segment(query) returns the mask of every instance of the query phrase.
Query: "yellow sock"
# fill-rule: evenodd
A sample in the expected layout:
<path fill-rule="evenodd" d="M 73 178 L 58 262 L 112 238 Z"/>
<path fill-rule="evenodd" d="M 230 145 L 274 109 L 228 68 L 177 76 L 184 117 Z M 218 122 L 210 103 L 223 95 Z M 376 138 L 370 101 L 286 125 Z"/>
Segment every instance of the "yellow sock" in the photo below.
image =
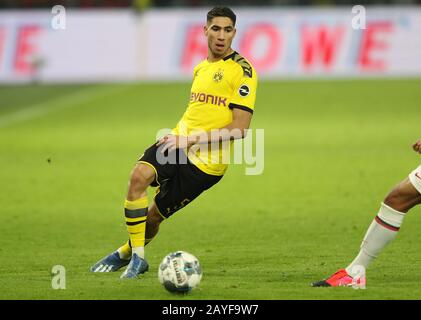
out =
<path fill-rule="evenodd" d="M 119 248 L 118 248 L 117 252 L 118 251 L 120 258 L 125 259 L 129 259 L 131 257 L 132 251 L 128 240 L 126 243 Z"/>
<path fill-rule="evenodd" d="M 125 218 L 128 232 L 129 232 L 131 246 L 132 248 L 145 246 L 145 237 L 146 223 L 148 207 L 148 201 L 147 197 L 145 197 L 132 201 L 126 200 L 124 205 L 125 211 Z"/>

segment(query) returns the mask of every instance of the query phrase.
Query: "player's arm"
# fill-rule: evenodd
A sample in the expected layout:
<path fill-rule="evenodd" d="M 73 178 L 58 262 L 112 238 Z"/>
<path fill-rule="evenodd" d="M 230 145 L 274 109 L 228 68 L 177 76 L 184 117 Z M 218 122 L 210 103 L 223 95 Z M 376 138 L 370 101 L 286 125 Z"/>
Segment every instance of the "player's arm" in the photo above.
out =
<path fill-rule="evenodd" d="M 218 130 L 221 131 L 226 131 L 231 133 L 232 135 L 220 134 L 222 141 L 236 139 L 241 139 L 246 137 L 248 129 L 249 129 L 252 117 L 252 112 L 243 110 L 242 109 L 234 108 L 232 112 L 233 118 L 232 122 L 228 125 L 223 128 L 224 130 Z"/>
<path fill-rule="evenodd" d="M 418 141 L 414 143 L 413 147 L 414 151 L 419 152 L 417 153 L 421 153 L 421 139 L 418 140 Z"/>
<path fill-rule="evenodd" d="M 248 129 L 250 125 L 252 117 L 252 113 L 238 108 L 233 108 L 233 119 L 231 123 L 222 128 L 209 131 L 205 131 L 187 136 L 173 135 L 170 134 L 165 136 L 158 141 L 157 146 L 164 145 L 161 152 L 165 152 L 167 150 L 171 151 L 180 148 L 186 148 L 196 144 L 205 144 L 215 142 L 240 139 L 246 137 Z"/>
<path fill-rule="evenodd" d="M 251 121 L 252 117 L 252 113 L 251 112 L 236 108 L 233 108 L 232 114 L 233 118 L 232 122 L 226 126 L 222 128 L 216 129 L 209 131 L 191 135 L 187 137 L 187 146 L 189 147 L 195 144 L 203 144 L 222 141 L 241 139 L 246 137 Z"/>

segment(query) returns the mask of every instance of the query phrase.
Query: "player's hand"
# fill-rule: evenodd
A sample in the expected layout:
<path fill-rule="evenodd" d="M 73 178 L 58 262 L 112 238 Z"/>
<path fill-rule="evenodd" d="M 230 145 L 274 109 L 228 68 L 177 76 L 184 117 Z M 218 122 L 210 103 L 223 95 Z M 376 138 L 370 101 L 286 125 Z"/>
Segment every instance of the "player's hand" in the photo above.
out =
<path fill-rule="evenodd" d="M 156 146 L 163 146 L 161 152 L 162 153 L 164 153 L 167 149 L 169 153 L 170 152 L 174 151 L 176 149 L 183 149 L 188 147 L 188 140 L 186 136 L 167 134 L 169 135 L 166 135 L 157 142 Z"/>
<path fill-rule="evenodd" d="M 414 150 L 415 151 L 419 153 L 421 153 L 421 139 L 419 140 L 412 146 Z"/>

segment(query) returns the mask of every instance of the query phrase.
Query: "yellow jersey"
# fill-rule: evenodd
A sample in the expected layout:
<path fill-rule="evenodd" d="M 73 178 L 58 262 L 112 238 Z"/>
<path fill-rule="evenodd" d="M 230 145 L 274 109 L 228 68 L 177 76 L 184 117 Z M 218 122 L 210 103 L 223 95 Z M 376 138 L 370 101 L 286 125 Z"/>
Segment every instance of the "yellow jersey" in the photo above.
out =
<path fill-rule="evenodd" d="M 238 53 L 234 51 L 233 53 L 220 60 L 213 62 L 205 60 L 198 64 L 194 69 L 193 81 L 190 96 L 190 100 L 187 109 L 175 128 L 172 131 L 173 134 L 186 136 L 201 131 L 208 131 L 225 127 L 232 122 L 232 108 L 238 108 L 253 113 L 256 96 L 257 84 L 257 75 L 254 69 L 250 63 Z M 203 144 L 200 149 L 191 147 L 187 152 L 187 155 L 190 161 L 205 173 L 219 176 L 224 174 L 228 166 L 224 152 L 228 151 L 232 141 L 227 144 L 219 143 L 217 148 L 207 148 L 204 151 Z"/>

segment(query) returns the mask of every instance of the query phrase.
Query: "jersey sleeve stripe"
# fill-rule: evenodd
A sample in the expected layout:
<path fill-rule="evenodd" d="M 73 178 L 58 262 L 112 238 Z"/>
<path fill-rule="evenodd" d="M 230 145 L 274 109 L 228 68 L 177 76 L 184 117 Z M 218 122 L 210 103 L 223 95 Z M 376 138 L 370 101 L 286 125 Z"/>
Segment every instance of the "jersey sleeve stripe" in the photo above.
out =
<path fill-rule="evenodd" d="M 237 54 L 239 54 L 235 51 L 233 52 L 224 58 L 222 59 L 225 61 L 231 59 Z"/>
<path fill-rule="evenodd" d="M 230 103 L 228 107 L 231 109 L 234 109 L 235 108 L 243 110 L 251 113 L 252 115 L 254 111 L 250 108 L 245 106 L 232 103 Z"/>

